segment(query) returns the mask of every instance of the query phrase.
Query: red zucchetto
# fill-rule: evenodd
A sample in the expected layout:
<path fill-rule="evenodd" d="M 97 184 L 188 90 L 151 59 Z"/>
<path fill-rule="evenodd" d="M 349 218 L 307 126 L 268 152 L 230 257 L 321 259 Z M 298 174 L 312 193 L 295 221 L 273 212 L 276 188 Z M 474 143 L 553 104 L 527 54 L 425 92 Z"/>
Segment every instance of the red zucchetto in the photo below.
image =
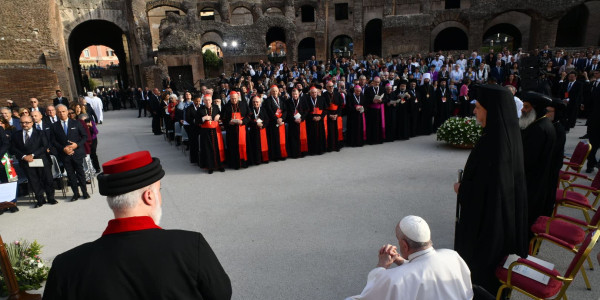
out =
<path fill-rule="evenodd" d="M 140 151 L 116 158 L 107 162 L 102 165 L 103 172 L 97 176 L 100 194 L 106 196 L 114 196 L 124 194 L 149 185 L 161 179 L 165 174 L 158 158 L 152 157 L 148 151 Z"/>

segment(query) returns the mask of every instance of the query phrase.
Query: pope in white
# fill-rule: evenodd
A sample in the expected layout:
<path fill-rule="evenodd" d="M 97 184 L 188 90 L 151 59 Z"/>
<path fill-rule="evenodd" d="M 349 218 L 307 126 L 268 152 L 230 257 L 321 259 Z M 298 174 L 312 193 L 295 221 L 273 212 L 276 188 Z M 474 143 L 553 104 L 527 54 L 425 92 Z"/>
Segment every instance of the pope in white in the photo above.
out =
<path fill-rule="evenodd" d="M 96 114 L 98 118 L 99 123 L 102 124 L 103 120 L 103 110 L 102 112 L 103 105 L 102 100 L 98 97 L 92 92 L 88 92 L 86 97 L 85 97 L 87 104 L 88 102 Z"/>
<path fill-rule="evenodd" d="M 380 300 L 393 299 L 409 300 L 418 299 L 426 300 L 437 299 L 451 300 L 456 299 L 464 300 L 474 298 L 469 268 L 457 252 L 447 249 L 436 250 L 432 246 L 429 226 L 423 219 L 417 216 L 406 216 L 397 224 L 395 232 L 399 243 L 400 253 L 397 252 L 397 247 L 389 244 L 382 247 L 379 251 L 379 264 L 368 275 L 366 286 L 360 295 L 350 297 L 345 300 L 372 299 Z M 390 268 L 395 263 L 398 267 Z"/>

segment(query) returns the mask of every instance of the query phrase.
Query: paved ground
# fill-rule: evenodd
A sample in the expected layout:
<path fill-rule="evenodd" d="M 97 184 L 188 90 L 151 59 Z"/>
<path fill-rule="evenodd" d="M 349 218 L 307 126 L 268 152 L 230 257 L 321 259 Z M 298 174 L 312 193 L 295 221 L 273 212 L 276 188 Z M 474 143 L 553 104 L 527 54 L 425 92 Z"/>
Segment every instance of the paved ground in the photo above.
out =
<path fill-rule="evenodd" d="M 413 214 L 423 216 L 431 226 L 434 246 L 438 248 L 451 248 L 453 244 L 455 197 L 452 187 L 458 169 L 463 167 L 470 151 L 451 148 L 435 140 L 435 135 L 356 149 L 346 148 L 338 153 L 268 164 L 237 171 L 229 170 L 209 175 L 189 162 L 178 149 L 151 133 L 149 118 L 136 119 L 134 111 L 105 112 L 105 124 L 99 126 L 99 154 L 101 162 L 136 150 L 147 150 L 160 158 L 167 175 L 163 180 L 162 191 L 164 203 L 162 227 L 199 231 L 205 235 L 232 280 L 234 299 L 339 299 L 360 293 L 366 281 L 367 273 L 377 264 L 377 250 L 385 243 L 396 244 L 393 227 L 404 215 Z M 95 190 L 91 199 L 70 203 L 60 197 L 58 205 L 33 209 L 31 203 L 19 201 L 20 213 L 0 215 L 0 231 L 5 241 L 21 238 L 38 241 L 45 245 L 43 257 L 51 261 L 56 255 L 82 243 L 98 238 L 112 216 L 103 198 Z M 571 299 L 600 299 L 600 270 L 588 271 L 594 290 L 586 291 L 581 276 L 577 277 L 568 294 Z M 572 256 L 555 247 L 546 246 L 542 248 L 541 257 L 557 262 L 559 270 L 564 270 Z M 566 149 L 570 154 L 585 129 L 579 125 L 569 134 Z"/>

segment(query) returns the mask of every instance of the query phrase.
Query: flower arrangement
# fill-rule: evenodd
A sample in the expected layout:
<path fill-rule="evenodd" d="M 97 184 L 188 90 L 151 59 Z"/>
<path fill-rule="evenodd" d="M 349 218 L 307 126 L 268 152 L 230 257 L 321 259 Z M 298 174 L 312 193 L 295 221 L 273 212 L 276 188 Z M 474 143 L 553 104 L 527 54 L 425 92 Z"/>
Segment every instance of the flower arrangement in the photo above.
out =
<path fill-rule="evenodd" d="M 35 241 L 31 243 L 24 240 L 6 244 L 5 245 L 8 255 L 10 261 L 15 273 L 17 281 L 21 290 L 35 290 L 41 288 L 43 282 L 47 280 L 49 269 L 40 256 L 42 245 L 41 245 Z M 5 280 L 1 275 L 0 277 L 0 296 L 7 296 L 8 292 Z"/>
<path fill-rule="evenodd" d="M 469 117 L 462 118 L 460 117 L 451 117 L 437 129 L 437 141 L 444 141 L 454 146 L 465 148 L 473 148 L 481 136 L 483 128 L 477 123 L 475 118 Z"/>

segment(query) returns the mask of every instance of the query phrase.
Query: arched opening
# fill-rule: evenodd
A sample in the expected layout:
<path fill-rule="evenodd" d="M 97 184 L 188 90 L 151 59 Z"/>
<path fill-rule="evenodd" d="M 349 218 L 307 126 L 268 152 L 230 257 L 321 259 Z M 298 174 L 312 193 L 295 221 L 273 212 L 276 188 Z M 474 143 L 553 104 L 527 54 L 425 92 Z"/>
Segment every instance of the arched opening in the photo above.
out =
<path fill-rule="evenodd" d="M 265 11 L 265 15 L 268 16 L 284 16 L 284 15 L 283 11 L 279 8 L 275 7 L 270 7 Z"/>
<path fill-rule="evenodd" d="M 331 50 L 331 55 L 335 54 L 342 57 L 348 57 L 352 56 L 353 52 L 353 42 L 352 38 L 346 35 L 340 35 L 336 37 L 332 40 L 330 52 Z"/>
<path fill-rule="evenodd" d="M 286 39 L 285 30 L 280 27 L 270 27 L 266 34 L 266 42 L 268 59 L 273 62 L 276 63 L 282 62 L 285 58 L 287 53 L 286 43 Z"/>
<path fill-rule="evenodd" d="M 587 7 L 583 4 L 581 4 L 568 11 L 560 20 L 558 24 L 556 39 L 556 47 L 574 47 L 583 46 L 586 35 L 586 31 L 589 14 Z"/>
<path fill-rule="evenodd" d="M 177 8 L 169 6 L 161 6 L 148 10 L 147 14 L 150 30 L 152 41 L 152 47 L 153 51 L 157 51 L 160 44 L 160 25 L 162 20 L 166 18 L 168 14 L 173 13 L 171 14 L 184 15 L 186 14 L 183 11 Z"/>
<path fill-rule="evenodd" d="M 82 50 L 79 57 L 79 61 L 82 83 L 82 85 L 85 91 L 94 90 L 96 87 L 100 88 L 104 87 L 109 88 L 115 87 L 115 82 L 118 81 L 118 76 L 120 71 L 119 64 L 119 60 L 112 48 L 102 45 L 92 45 Z"/>
<path fill-rule="evenodd" d="M 382 53 L 382 19 L 373 19 L 367 23 L 365 28 L 364 49 L 364 55 L 372 54 L 381 57 Z"/>
<path fill-rule="evenodd" d="M 84 49 L 94 45 L 103 45 L 113 50 L 116 57 L 119 63 L 115 70 L 115 74 L 116 78 L 114 82 L 121 89 L 126 88 L 129 84 L 127 69 L 128 60 L 126 59 L 128 55 L 127 38 L 123 31 L 118 26 L 111 22 L 103 20 L 92 20 L 81 23 L 74 28 L 68 38 L 69 53 L 73 70 L 77 92 L 84 93 L 84 80 L 83 75 L 87 75 L 82 70 L 79 59 Z"/>
<path fill-rule="evenodd" d="M 521 32 L 518 28 L 511 24 L 505 23 L 501 23 L 493 26 L 488 29 L 483 36 L 483 45 L 484 49 L 481 51 L 487 53 L 485 48 L 490 49 L 494 49 L 496 53 L 501 51 L 505 47 L 511 50 L 515 50 L 521 47 L 522 40 L 522 36 Z"/>
<path fill-rule="evenodd" d="M 315 22 L 315 9 L 313 6 L 309 5 L 304 5 L 302 6 L 301 6 L 299 10 L 300 10 L 301 20 L 304 24 L 305 23 Z"/>
<path fill-rule="evenodd" d="M 206 78 L 211 78 L 218 77 L 223 71 L 223 54 L 222 50 L 220 46 L 213 42 L 208 42 L 203 45 L 202 48 L 204 68 Z"/>
<path fill-rule="evenodd" d="M 298 45 L 298 61 L 301 62 L 305 61 L 310 59 L 311 57 L 316 55 L 316 50 L 315 39 L 311 37 L 307 37 L 300 41 Z"/>
<path fill-rule="evenodd" d="M 233 25 L 249 25 L 253 24 L 253 16 L 250 10 L 244 7 L 237 7 L 232 11 L 231 15 L 230 24 Z"/>
<path fill-rule="evenodd" d="M 213 21 L 220 22 L 221 20 L 221 18 L 219 14 L 215 9 L 211 8 L 205 8 L 200 11 L 200 20 L 205 21 Z"/>
<path fill-rule="evenodd" d="M 455 27 L 448 27 L 439 32 L 435 38 L 433 48 L 435 52 L 440 50 L 444 51 L 449 50 L 468 50 L 468 37 L 466 33 L 462 29 Z"/>

